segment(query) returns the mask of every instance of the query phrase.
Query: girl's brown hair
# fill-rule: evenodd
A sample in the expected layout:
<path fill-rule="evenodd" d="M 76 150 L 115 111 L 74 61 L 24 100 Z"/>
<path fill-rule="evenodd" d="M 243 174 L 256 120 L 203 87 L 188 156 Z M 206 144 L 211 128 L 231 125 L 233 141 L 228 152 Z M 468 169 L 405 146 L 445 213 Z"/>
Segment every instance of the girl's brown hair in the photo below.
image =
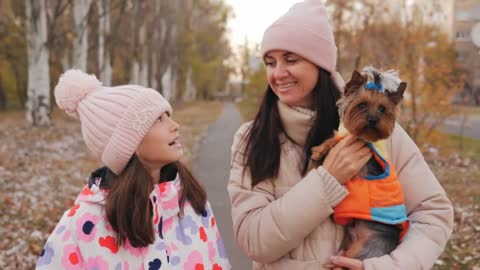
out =
<path fill-rule="evenodd" d="M 136 155 L 134 154 L 121 174 L 117 176 L 108 170 L 103 181 L 104 187 L 110 190 L 106 200 L 106 214 L 110 224 L 117 234 L 117 245 L 123 245 L 127 239 L 133 247 L 144 247 L 154 242 L 155 237 L 152 222 L 153 211 L 151 202 L 149 197 L 154 187 L 154 180 L 142 164 Z M 179 161 L 167 165 L 162 168 L 160 174 L 160 182 L 165 182 L 174 180 L 178 172 L 180 178 L 181 188 L 179 199 L 180 211 L 181 216 L 183 213 L 183 207 L 186 201 L 189 202 L 197 214 L 201 214 L 205 211 L 206 197 L 206 193 L 204 189 L 189 171 L 184 164 Z"/>

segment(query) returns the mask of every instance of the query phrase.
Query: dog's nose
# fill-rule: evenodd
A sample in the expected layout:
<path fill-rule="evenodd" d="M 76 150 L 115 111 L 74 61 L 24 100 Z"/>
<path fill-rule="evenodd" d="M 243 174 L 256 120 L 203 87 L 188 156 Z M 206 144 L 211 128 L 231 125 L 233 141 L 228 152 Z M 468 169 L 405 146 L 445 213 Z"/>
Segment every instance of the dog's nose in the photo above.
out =
<path fill-rule="evenodd" d="M 368 123 L 368 125 L 372 127 L 376 125 L 377 124 L 379 119 L 378 118 L 378 117 L 369 116 L 367 119 Z"/>

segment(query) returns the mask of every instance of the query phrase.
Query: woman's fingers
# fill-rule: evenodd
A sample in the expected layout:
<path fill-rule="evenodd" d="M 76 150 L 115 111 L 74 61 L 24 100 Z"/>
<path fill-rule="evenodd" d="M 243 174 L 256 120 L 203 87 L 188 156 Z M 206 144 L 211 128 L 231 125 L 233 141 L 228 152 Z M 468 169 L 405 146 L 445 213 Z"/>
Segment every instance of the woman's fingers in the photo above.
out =
<path fill-rule="evenodd" d="M 352 155 L 355 155 L 356 158 L 359 159 L 366 157 L 371 157 L 372 155 L 372 150 L 367 146 L 365 146 L 360 149 L 354 152 L 352 152 Z M 368 162 L 368 159 L 367 160 Z"/>
<path fill-rule="evenodd" d="M 355 259 L 353 259 L 341 256 L 332 256 L 330 259 L 331 263 L 337 266 L 347 268 L 351 270 L 363 270 L 363 262 L 359 260 Z"/>
<path fill-rule="evenodd" d="M 348 146 L 358 141 L 358 137 L 355 136 L 351 134 L 349 134 L 343 138 L 337 145 L 341 148 Z"/>
<path fill-rule="evenodd" d="M 349 135 L 332 148 L 324 160 L 323 167 L 342 184 L 346 183 L 350 179 L 356 175 L 372 156 L 370 148 L 364 142 L 359 140 L 354 135 Z"/>
<path fill-rule="evenodd" d="M 366 145 L 365 144 L 365 143 L 356 137 L 352 135 L 348 135 L 343 139 L 336 145 L 333 147 L 331 151 L 335 151 L 338 153 L 343 152 L 348 154 L 349 153 L 357 151 Z"/>
<path fill-rule="evenodd" d="M 358 163 L 359 161 L 359 166 L 362 167 L 367 163 L 369 159 L 373 157 L 372 151 L 370 149 L 366 149 L 368 150 L 363 153 L 359 154 L 359 158 Z"/>

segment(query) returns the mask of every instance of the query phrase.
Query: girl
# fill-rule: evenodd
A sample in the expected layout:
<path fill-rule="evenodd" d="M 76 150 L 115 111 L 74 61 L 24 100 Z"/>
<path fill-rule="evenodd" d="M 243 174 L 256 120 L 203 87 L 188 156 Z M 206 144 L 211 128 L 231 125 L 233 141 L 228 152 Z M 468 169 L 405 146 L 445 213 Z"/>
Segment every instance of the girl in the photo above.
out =
<path fill-rule="evenodd" d="M 87 146 L 106 166 L 93 173 L 71 209 L 67 210 L 48 239 L 37 263 L 37 269 L 217 269 L 230 269 L 230 265 L 210 206 L 203 188 L 179 160 L 183 152 L 179 139 L 179 125 L 171 119 L 172 110 L 170 105 L 157 91 L 134 85 L 104 87 L 95 77 L 76 70 L 71 70 L 62 75 L 55 89 L 55 96 L 58 106 L 68 114 L 80 119 L 83 138 Z"/>
<path fill-rule="evenodd" d="M 343 83 L 335 79 L 336 47 L 325 7 L 320 0 L 306 0 L 296 4 L 265 31 L 262 42 L 261 53 L 266 68 L 268 87 L 255 119 L 239 128 L 232 144 L 232 164 L 228 189 L 232 204 L 232 213 L 235 236 L 239 245 L 254 262 L 254 269 L 322 269 L 325 262 L 355 270 L 364 269 L 430 269 L 442 251 L 452 232 L 453 222 L 452 206 L 444 191 L 428 167 L 419 150 L 398 123 L 387 143 L 392 162 L 397 170 L 399 180 L 404 191 L 406 208 L 412 227 L 407 235 L 394 251 L 387 255 L 362 261 L 335 255 L 343 238 L 343 229 L 330 218 L 334 207 L 346 197 L 347 193 L 344 184 L 357 174 L 371 156 L 371 152 L 367 146 L 352 135 L 346 137 L 330 150 L 321 167 L 307 171 L 312 148 L 332 136 L 339 124 L 337 103 Z"/>

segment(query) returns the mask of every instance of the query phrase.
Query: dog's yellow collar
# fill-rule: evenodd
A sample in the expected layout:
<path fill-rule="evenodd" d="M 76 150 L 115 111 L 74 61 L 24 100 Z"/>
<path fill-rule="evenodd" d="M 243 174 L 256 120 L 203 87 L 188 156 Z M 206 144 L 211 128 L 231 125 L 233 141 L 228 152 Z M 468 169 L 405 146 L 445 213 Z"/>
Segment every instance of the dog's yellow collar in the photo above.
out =
<path fill-rule="evenodd" d="M 389 157 L 387 149 L 387 144 L 386 140 L 381 140 L 374 142 L 370 142 L 373 146 L 377 152 L 380 156 L 387 160 L 389 159 Z M 343 138 L 350 133 L 349 132 L 344 126 L 342 122 L 340 122 L 338 131 L 336 135 L 337 137 L 342 138 Z"/>

